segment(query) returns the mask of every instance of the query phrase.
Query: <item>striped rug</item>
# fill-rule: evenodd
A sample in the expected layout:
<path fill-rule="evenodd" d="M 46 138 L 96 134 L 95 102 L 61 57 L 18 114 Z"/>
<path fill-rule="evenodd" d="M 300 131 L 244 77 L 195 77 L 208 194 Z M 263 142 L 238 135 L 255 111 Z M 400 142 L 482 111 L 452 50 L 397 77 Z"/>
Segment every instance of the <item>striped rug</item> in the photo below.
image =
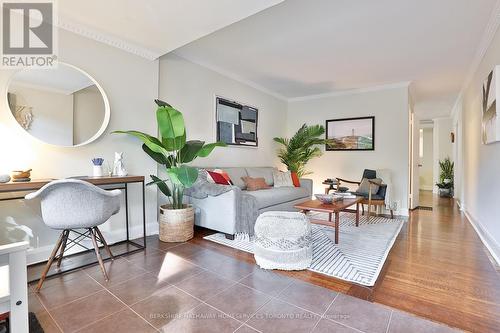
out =
<path fill-rule="evenodd" d="M 365 286 L 373 286 L 379 275 L 383 265 L 405 221 L 401 219 L 390 219 L 383 217 L 372 217 L 368 224 L 365 217 L 360 218 L 360 226 L 356 228 L 354 214 L 342 213 L 340 219 L 339 244 L 334 243 L 335 228 L 316 224 L 312 224 L 313 246 L 313 260 L 309 270 Z M 246 240 L 227 240 L 222 232 L 204 237 L 206 239 L 224 245 L 251 253 L 253 253 L 253 242 Z M 327 219 L 326 214 L 314 213 L 310 215 L 311 219 Z"/>

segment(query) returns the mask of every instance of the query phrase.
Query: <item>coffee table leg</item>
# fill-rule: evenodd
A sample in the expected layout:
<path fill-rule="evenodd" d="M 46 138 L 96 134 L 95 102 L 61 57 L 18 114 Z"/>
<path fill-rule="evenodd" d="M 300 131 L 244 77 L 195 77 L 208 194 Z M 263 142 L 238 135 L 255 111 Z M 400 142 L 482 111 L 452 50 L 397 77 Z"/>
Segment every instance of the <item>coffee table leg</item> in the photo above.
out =
<path fill-rule="evenodd" d="M 356 225 L 358 228 L 359 224 L 359 203 L 357 203 L 356 206 Z"/>
<path fill-rule="evenodd" d="M 339 240 L 339 212 L 335 212 L 335 244 L 338 244 Z"/>

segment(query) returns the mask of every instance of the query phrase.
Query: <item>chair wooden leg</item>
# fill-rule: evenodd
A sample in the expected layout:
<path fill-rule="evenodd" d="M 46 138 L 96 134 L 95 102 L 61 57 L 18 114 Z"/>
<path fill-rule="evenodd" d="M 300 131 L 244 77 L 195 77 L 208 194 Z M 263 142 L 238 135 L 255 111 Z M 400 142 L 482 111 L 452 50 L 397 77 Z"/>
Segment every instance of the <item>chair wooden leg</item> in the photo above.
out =
<path fill-rule="evenodd" d="M 364 205 L 365 204 L 361 204 L 362 210 L 362 215 L 364 215 L 365 214 Z"/>
<path fill-rule="evenodd" d="M 63 230 L 60 235 L 57 242 L 56 243 L 55 247 L 54 247 L 45 267 L 43 271 L 39 281 L 36 288 L 35 287 L 35 292 L 39 292 L 42 286 L 48 272 L 60 247 L 65 233 Z"/>
<path fill-rule="evenodd" d="M 91 228 L 87 229 L 89 230 L 97 258 L 102 272 L 104 276 L 106 281 L 109 281 L 109 279 L 106 271 L 104 265 L 102 258 L 100 254 L 99 249 L 94 232 L 95 231 Z"/>
<path fill-rule="evenodd" d="M 64 254 L 65 248 L 67 244 L 68 239 L 70 230 L 64 230 L 63 233 L 64 234 L 62 242 L 60 251 L 59 256 L 56 263 L 57 267 L 60 267 L 61 265 L 62 259 Z"/>
<path fill-rule="evenodd" d="M 390 211 L 391 219 L 394 219 L 394 216 L 392 208 Z"/>
<path fill-rule="evenodd" d="M 99 227 L 96 227 L 94 228 L 97 233 L 98 236 L 102 244 L 103 244 L 111 259 L 114 260 L 114 257 L 109 247 L 102 234 L 98 228 Z"/>

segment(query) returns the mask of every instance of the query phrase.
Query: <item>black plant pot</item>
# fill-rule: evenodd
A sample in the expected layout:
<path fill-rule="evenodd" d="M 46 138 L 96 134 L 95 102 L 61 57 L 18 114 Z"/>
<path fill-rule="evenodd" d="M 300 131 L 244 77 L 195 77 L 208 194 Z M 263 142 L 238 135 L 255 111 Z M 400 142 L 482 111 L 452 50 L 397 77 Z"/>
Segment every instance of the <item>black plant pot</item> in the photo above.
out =
<path fill-rule="evenodd" d="M 453 197 L 453 188 L 440 188 L 438 192 L 440 197 Z"/>

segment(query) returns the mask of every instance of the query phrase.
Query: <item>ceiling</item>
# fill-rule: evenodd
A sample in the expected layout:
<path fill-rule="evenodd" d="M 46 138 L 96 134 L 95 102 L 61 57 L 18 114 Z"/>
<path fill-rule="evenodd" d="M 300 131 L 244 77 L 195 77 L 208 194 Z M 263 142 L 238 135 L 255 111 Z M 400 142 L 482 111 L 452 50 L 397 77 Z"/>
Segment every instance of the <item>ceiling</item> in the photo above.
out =
<path fill-rule="evenodd" d="M 221 0 L 212 1 L 204 0 L 149 0 L 145 1 L 131 0 L 65 0 L 58 2 L 58 25 L 63 28 L 112 45 L 151 59 L 156 58 L 186 44 L 283 1 L 284 0 Z"/>
<path fill-rule="evenodd" d="M 327 0 L 288 0 L 175 50 L 177 55 L 227 74 L 289 100 L 315 95 L 412 81 L 411 88 L 416 110 L 425 119 L 449 114 L 474 61 L 496 6 L 496 0 Z"/>

